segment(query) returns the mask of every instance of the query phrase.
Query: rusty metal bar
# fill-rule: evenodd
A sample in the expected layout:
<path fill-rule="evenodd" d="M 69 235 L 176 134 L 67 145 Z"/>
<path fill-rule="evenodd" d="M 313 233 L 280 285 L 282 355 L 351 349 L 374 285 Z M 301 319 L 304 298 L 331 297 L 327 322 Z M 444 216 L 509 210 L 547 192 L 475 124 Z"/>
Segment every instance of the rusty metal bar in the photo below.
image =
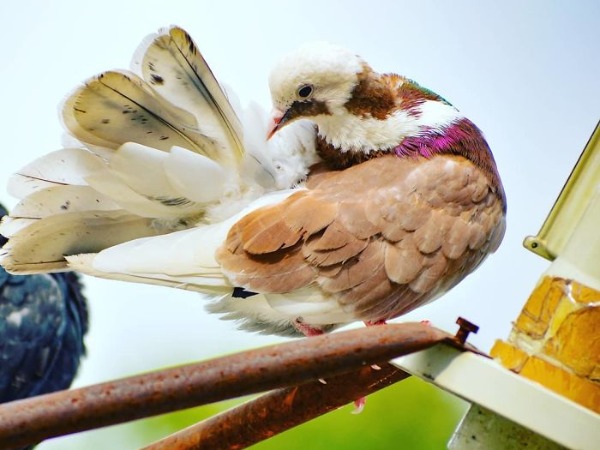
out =
<path fill-rule="evenodd" d="M 39 442 L 48 438 L 106 426 L 227 399 L 298 384 L 351 371 L 366 365 L 383 363 L 393 358 L 427 348 L 442 340 L 451 339 L 450 335 L 430 326 L 418 323 L 406 323 L 395 325 L 377 326 L 329 334 L 262 348 L 202 362 L 131 377 L 69 391 L 65 391 L 13 402 L 0 406 L 0 448 L 9 448 Z"/>
<path fill-rule="evenodd" d="M 144 450 L 199 450 L 242 449 L 301 424 L 390 385 L 405 378 L 409 375 L 388 363 L 380 364 L 381 369 L 377 370 L 367 367 L 327 379 L 327 384 L 315 381 L 298 386 L 280 389 L 266 394 L 256 399 L 219 414 L 145 447 Z"/>

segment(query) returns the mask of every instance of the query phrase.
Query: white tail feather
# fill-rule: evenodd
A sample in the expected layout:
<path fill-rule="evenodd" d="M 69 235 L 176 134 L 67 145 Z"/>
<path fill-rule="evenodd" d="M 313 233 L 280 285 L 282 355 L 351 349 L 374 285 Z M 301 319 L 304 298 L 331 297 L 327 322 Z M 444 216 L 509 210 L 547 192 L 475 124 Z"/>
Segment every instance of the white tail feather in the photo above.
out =
<path fill-rule="evenodd" d="M 142 217 L 168 219 L 176 219 L 182 215 L 181 209 L 170 206 L 167 206 L 158 199 L 151 199 L 134 191 L 122 180 L 112 172 L 107 170 L 87 177 L 87 182 L 97 191 L 111 198 L 124 209 Z"/>
<path fill-rule="evenodd" d="M 191 38 L 182 28 L 172 27 L 153 35 L 148 36 L 137 50 L 132 61 L 132 66 L 153 89 L 168 102 L 186 110 L 195 116 L 199 131 L 219 142 L 219 155 L 206 155 L 230 167 L 244 155 L 242 143 L 242 129 L 241 124 L 225 93 Z"/>
<path fill-rule="evenodd" d="M 230 179 L 232 174 L 227 172 L 225 168 L 210 159 L 180 147 L 173 147 L 170 152 L 168 157 L 163 161 L 163 167 L 166 177 L 174 188 L 183 196 L 200 203 L 209 203 L 218 201 L 225 194 L 228 184 L 234 181 Z"/>
<path fill-rule="evenodd" d="M 65 254 L 71 254 L 97 252 L 105 248 L 143 236 L 148 236 L 160 234 L 161 230 L 154 226 L 152 220 L 133 215 L 124 211 L 93 211 L 61 214 L 48 217 L 30 224 L 10 236 L 9 242 L 3 247 L 0 262 L 7 270 L 17 273 L 29 273 L 66 268 Z"/>
<path fill-rule="evenodd" d="M 127 142 L 119 147 L 110 158 L 108 162 L 108 167 L 115 174 L 133 190 L 142 195 L 149 197 L 155 197 L 176 198 L 180 195 L 172 186 L 164 172 L 163 167 L 163 163 L 168 156 L 168 153 L 146 146 L 132 142 Z"/>
<path fill-rule="evenodd" d="M 23 198 L 36 191 L 57 185 L 86 185 L 85 177 L 92 173 L 103 168 L 104 164 L 101 158 L 82 148 L 66 148 L 46 154 L 20 169 L 17 173 L 10 178 L 7 187 L 9 193 L 16 198 Z"/>
<path fill-rule="evenodd" d="M 155 94 L 147 84 L 133 73 L 110 71 L 88 80 L 85 85 L 77 89 L 64 103 L 62 115 L 65 127 L 78 139 L 86 143 L 115 150 L 124 143 L 132 141 L 166 151 L 173 145 L 185 147 L 211 157 L 218 156 L 213 141 L 197 131 L 194 116 L 166 102 Z"/>
<path fill-rule="evenodd" d="M 29 195 L 19 202 L 13 209 L 11 213 L 11 218 L 39 219 L 50 216 L 62 214 L 70 212 L 77 212 L 86 211 L 92 209 L 100 211 L 104 211 L 120 209 L 117 203 L 116 203 L 108 197 L 103 195 L 89 186 L 69 185 L 54 185 L 45 189 L 38 190 Z"/>
<path fill-rule="evenodd" d="M 29 219 L 15 218 L 8 216 L 4 216 L 1 221 L 0 226 L 0 234 L 10 239 L 22 230 L 31 225 L 38 222 L 38 219 Z"/>

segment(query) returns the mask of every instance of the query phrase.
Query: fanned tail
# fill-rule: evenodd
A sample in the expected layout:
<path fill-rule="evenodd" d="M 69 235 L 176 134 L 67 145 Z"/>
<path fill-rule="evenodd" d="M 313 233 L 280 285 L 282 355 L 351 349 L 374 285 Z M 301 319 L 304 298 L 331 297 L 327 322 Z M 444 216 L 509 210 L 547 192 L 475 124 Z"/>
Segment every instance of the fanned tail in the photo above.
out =
<path fill-rule="evenodd" d="M 149 282 L 154 278 L 161 281 L 172 268 L 173 260 L 148 275 L 134 266 L 111 270 L 109 276 L 93 267 L 94 255 L 106 249 L 141 238 L 155 239 L 163 235 L 156 248 L 173 245 L 168 234 L 223 222 L 269 192 L 297 185 L 306 175 L 309 166 L 316 161 L 314 149 L 315 129 L 307 124 L 292 125 L 270 141 L 266 141 L 266 113 L 254 105 L 245 111 L 234 105 L 235 99 L 222 88 L 189 35 L 182 28 L 172 27 L 147 37 L 137 51 L 132 62 L 133 71 L 108 71 L 90 79 L 68 96 L 61 107 L 62 119 L 73 148 L 65 148 L 41 157 L 17 172 L 9 181 L 9 193 L 22 200 L 0 224 L 0 233 L 10 239 L 0 252 L 0 263 L 13 273 L 60 271 L 75 268 L 100 276 Z M 187 271 L 203 271 L 186 259 L 189 268 L 179 265 L 174 276 L 159 284 L 184 284 Z M 131 247 L 119 247 L 126 259 Z"/>

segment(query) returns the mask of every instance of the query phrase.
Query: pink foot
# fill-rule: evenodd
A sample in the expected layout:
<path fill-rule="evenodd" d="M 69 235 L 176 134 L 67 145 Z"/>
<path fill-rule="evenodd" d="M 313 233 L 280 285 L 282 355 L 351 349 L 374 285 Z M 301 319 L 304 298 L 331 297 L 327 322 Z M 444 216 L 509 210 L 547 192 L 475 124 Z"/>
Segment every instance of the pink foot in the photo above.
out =
<path fill-rule="evenodd" d="M 426 319 L 425 320 L 421 320 L 420 323 L 427 326 L 432 326 L 431 321 L 430 321 Z"/>
<path fill-rule="evenodd" d="M 354 409 L 351 414 L 359 414 L 364 410 L 366 403 L 366 397 L 362 397 L 354 401 Z"/>
<path fill-rule="evenodd" d="M 364 322 L 367 327 L 382 325 L 386 325 L 386 320 L 384 319 L 379 319 L 381 320 L 371 321 L 366 321 Z M 381 370 L 381 367 L 376 364 L 374 364 L 370 367 L 374 370 Z M 364 409 L 364 404 L 365 402 L 363 401 L 362 405 L 360 410 Z M 358 410 L 358 406 L 357 403 L 362 399 L 360 399 L 355 402 L 355 406 L 356 404 Z"/>

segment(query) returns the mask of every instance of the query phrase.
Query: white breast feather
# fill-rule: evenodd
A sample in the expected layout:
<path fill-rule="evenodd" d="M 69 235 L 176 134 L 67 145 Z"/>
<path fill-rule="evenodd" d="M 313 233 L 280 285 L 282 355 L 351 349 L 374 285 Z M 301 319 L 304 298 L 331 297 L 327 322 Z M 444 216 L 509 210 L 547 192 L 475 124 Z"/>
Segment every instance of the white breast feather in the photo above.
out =
<path fill-rule="evenodd" d="M 406 137 L 417 136 L 425 129 L 442 129 L 464 116 L 457 109 L 445 103 L 428 99 L 420 105 L 417 110 L 418 114 L 410 114 L 406 111 L 399 109 L 384 120 L 371 117 L 362 117 L 346 112 L 330 115 L 317 116 L 315 120 L 319 127 L 319 135 L 325 138 L 326 142 L 343 151 L 356 151 L 368 153 L 376 149 L 383 150 L 392 149 Z"/>

